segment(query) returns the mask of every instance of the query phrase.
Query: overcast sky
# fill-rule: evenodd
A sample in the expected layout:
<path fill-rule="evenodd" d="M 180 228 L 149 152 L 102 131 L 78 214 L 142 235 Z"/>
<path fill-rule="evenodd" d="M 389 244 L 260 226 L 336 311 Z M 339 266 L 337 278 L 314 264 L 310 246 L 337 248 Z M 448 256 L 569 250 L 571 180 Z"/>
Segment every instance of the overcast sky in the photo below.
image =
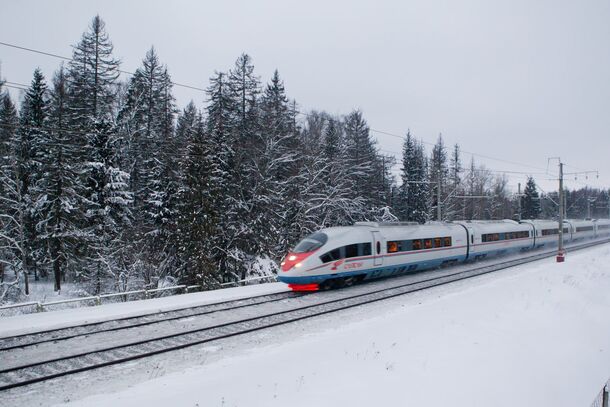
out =
<path fill-rule="evenodd" d="M 537 173 L 547 171 L 547 158 L 560 156 L 567 165 L 566 171 L 599 170 L 600 177 L 567 177 L 567 187 L 610 187 L 610 0 L 505 0 L 438 1 L 434 0 L 374 1 L 213 1 L 50 1 L 3 0 L 0 28 L 0 41 L 68 56 L 95 14 L 102 16 L 123 70 L 135 71 L 148 48 L 154 45 L 162 61 L 168 65 L 173 81 L 205 88 L 214 71 L 227 71 L 242 52 L 252 55 L 257 73 L 265 83 L 277 67 L 289 93 L 303 109 L 323 109 L 336 114 L 345 114 L 356 107 L 362 110 L 372 129 L 403 135 L 409 128 L 415 136 L 433 144 L 441 132 L 447 144 L 459 143 L 464 150 L 506 161 L 474 158 L 491 169 L 530 172 L 544 189 L 557 188 L 551 176 Z M 41 67 L 49 79 L 60 63 L 57 59 L 0 46 L 1 76 L 8 81 L 29 84 L 34 68 Z M 180 109 L 192 98 L 202 108 L 206 97 L 199 91 L 175 88 Z M 400 152 L 401 139 L 373 132 L 384 152 Z M 509 174 L 511 188 L 524 181 L 523 175 Z M 557 173 L 557 162 L 552 162 L 548 170 Z"/>

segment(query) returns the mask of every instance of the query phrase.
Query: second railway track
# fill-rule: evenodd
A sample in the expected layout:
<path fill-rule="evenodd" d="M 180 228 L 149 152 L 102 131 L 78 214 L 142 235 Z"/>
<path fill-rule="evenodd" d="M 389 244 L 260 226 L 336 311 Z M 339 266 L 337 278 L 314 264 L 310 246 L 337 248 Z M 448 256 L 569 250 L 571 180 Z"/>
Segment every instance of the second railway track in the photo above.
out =
<path fill-rule="evenodd" d="M 315 301 L 311 300 L 312 296 L 305 296 L 311 303 L 295 301 L 297 304 L 281 303 L 288 308 L 237 319 L 227 322 L 218 323 L 177 332 L 171 332 L 118 345 L 112 345 L 90 351 L 78 352 L 68 355 L 35 362 L 18 364 L 8 367 L 0 367 L 0 390 L 5 390 L 89 370 L 143 358 L 221 339 L 256 331 L 346 309 L 395 297 L 402 295 L 467 279 L 552 256 L 554 252 L 546 251 L 529 254 L 521 258 L 502 261 L 486 265 L 474 265 L 466 270 L 438 275 L 427 273 L 423 278 L 413 281 L 398 283 L 387 287 L 365 290 L 347 290 L 335 292 L 331 298 L 317 297 Z M 610 241 L 606 239 L 571 246 L 571 250 L 582 249 Z M 278 300 L 266 302 L 281 308 Z M 0 350 L 0 360 L 3 353 L 8 354 L 10 350 Z"/>

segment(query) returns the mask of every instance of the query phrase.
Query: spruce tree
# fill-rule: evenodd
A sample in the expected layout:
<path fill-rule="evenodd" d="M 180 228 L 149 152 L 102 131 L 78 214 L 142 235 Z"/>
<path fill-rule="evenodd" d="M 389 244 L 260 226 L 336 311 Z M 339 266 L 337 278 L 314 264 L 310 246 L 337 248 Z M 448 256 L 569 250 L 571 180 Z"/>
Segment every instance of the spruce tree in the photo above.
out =
<path fill-rule="evenodd" d="M 368 126 L 360 111 L 356 110 L 349 114 L 344 120 L 345 138 L 345 164 L 349 167 L 348 178 L 352 192 L 354 197 L 361 197 L 366 201 L 366 205 L 371 209 L 384 206 L 386 202 L 384 194 L 385 190 L 383 183 L 379 181 L 384 179 L 383 175 L 380 177 L 379 171 L 383 165 L 383 159 L 379 156 L 375 145 L 375 141 L 371 139 Z"/>
<path fill-rule="evenodd" d="M 534 179 L 532 177 L 528 177 L 527 182 L 525 186 L 524 192 L 524 196 L 522 198 L 522 219 L 535 219 L 539 218 L 541 211 L 540 199 Z"/>
<path fill-rule="evenodd" d="M 446 191 L 449 171 L 447 164 L 447 155 L 445 146 L 441 135 L 440 134 L 437 143 L 434 145 L 429 163 L 430 196 L 431 208 L 429 208 L 434 212 L 429 214 L 431 218 L 437 220 L 441 220 L 445 218 L 445 214 L 441 212 L 442 219 L 437 219 L 438 206 L 442 207 L 447 195 Z"/>
<path fill-rule="evenodd" d="M 424 223 L 427 219 L 428 207 L 428 192 L 429 190 L 426 176 L 427 172 L 426 163 L 423 146 L 414 139 L 410 132 L 408 132 L 403 145 L 403 155 L 401 171 L 401 178 L 402 182 L 398 194 L 397 213 L 402 220 Z"/>
<path fill-rule="evenodd" d="M 42 199 L 40 203 L 42 216 L 39 226 L 41 230 L 44 244 L 47 249 L 46 256 L 46 262 L 51 264 L 54 277 L 54 291 L 60 291 L 62 282 L 69 271 L 75 272 L 79 263 L 78 241 L 79 227 L 83 221 L 83 214 L 80 208 L 80 202 L 77 192 L 77 179 L 78 151 L 70 131 L 66 129 L 68 118 L 68 113 L 66 107 L 67 101 L 66 76 L 62 66 L 54 77 L 52 90 L 50 91 L 48 124 L 49 129 L 41 143 L 43 153 L 41 157 L 42 177 L 39 182 L 39 188 Z"/>
<path fill-rule="evenodd" d="M 225 74 L 217 73 L 211 80 L 207 92 L 209 102 L 206 109 L 207 115 L 205 126 L 205 155 L 210 161 L 205 163 L 208 183 L 207 191 L 209 204 L 208 210 L 211 221 L 215 224 L 216 232 L 211 239 L 215 242 L 211 255 L 218 267 L 217 277 L 221 280 L 228 281 L 236 279 L 231 257 L 238 246 L 239 239 L 243 237 L 242 225 L 236 216 L 243 213 L 240 206 L 245 201 L 239 196 L 243 186 L 236 178 L 236 169 L 241 167 L 237 163 L 235 145 L 237 131 L 236 114 L 237 108 L 234 96 L 234 90 L 230 88 Z M 239 154 L 242 161 L 244 152 L 240 151 Z"/>
<path fill-rule="evenodd" d="M 18 138 L 17 134 L 19 123 L 17 111 L 8 93 L 0 93 L 0 234 L 0 269 L 4 280 L 4 269 L 9 268 L 15 275 L 16 282 L 10 285 L 16 288 L 15 292 L 20 290 L 19 284 L 23 275 L 25 279 L 25 292 L 29 295 L 28 275 L 23 273 L 23 261 L 21 248 L 23 240 L 21 235 L 23 230 L 19 202 L 19 183 L 16 176 L 16 158 L 15 143 Z M 2 291 L 2 298 L 9 293 L 9 286 Z"/>
<path fill-rule="evenodd" d="M 82 208 L 85 215 L 81 233 L 86 252 L 85 261 L 78 277 L 90 283 L 90 289 L 95 293 L 99 293 L 107 277 L 113 279 L 115 287 L 125 286 L 124 280 L 130 273 L 128 256 L 132 253 L 129 246 L 128 231 L 131 224 L 131 195 L 129 191 L 129 175 L 119 167 L 122 160 L 119 153 L 121 141 L 113 119 L 116 105 L 116 83 L 119 73 L 119 63 L 112 55 L 113 47 L 105 30 L 105 23 L 97 15 L 74 49 L 73 57 L 68 66 L 68 108 L 70 129 L 79 137 L 76 141 L 80 146 L 79 169 L 79 194 L 82 199 Z"/>
<path fill-rule="evenodd" d="M 164 274 L 168 267 L 173 267 L 173 261 L 167 257 L 166 249 L 175 227 L 175 211 L 178 175 L 174 164 L 181 154 L 181 146 L 174 141 L 174 125 L 175 105 L 170 77 L 165 66 L 161 65 L 153 47 L 147 53 L 140 67 L 131 78 L 127 90 L 125 103 L 118 115 L 118 124 L 127 141 L 128 149 L 126 164 L 130 174 L 130 188 L 134 196 L 134 211 L 136 226 L 134 238 L 144 252 L 148 253 L 146 260 L 152 263 L 148 266 L 158 270 L 159 275 Z"/>
<path fill-rule="evenodd" d="M 263 148 L 263 138 L 260 131 L 260 109 L 259 104 L 260 80 L 254 73 L 254 68 L 250 55 L 242 54 L 236 61 L 233 69 L 229 72 L 227 80 L 233 107 L 234 133 L 230 143 L 233 154 L 232 166 L 230 170 L 231 178 L 231 188 L 229 192 L 229 204 L 227 208 L 229 215 L 224 223 L 228 233 L 228 238 L 233 242 L 232 257 L 238 258 L 247 253 L 255 253 L 260 251 L 257 242 L 258 233 L 256 229 L 260 222 L 260 215 L 254 210 L 254 202 L 257 185 L 251 181 L 257 176 L 258 170 L 255 157 Z M 238 259 L 237 264 L 241 263 L 244 259 Z M 240 278 L 246 277 L 242 272 Z"/>
<path fill-rule="evenodd" d="M 202 284 L 207 287 L 217 286 L 220 278 L 217 268 L 219 257 L 217 244 L 223 243 L 217 237 L 221 206 L 218 201 L 221 197 L 220 190 L 215 187 L 219 170 L 217 158 L 214 154 L 214 146 L 205 131 L 203 120 L 192 101 L 184 110 L 177 120 L 177 137 L 185 146 L 184 155 L 180 161 L 180 176 L 181 184 L 178 194 L 179 198 L 177 228 L 174 244 L 180 260 L 180 276 L 185 283 L 192 283 Z"/>
<path fill-rule="evenodd" d="M 460 149 L 458 144 L 455 144 L 451 155 L 448 194 L 452 194 L 447 199 L 447 203 L 445 212 L 446 214 L 445 218 L 451 220 L 459 218 L 463 218 L 464 204 L 462 199 L 455 197 L 463 194 L 463 188 L 461 178 L 462 169 Z"/>
<path fill-rule="evenodd" d="M 299 194 L 300 140 L 294 124 L 283 82 L 276 69 L 270 83 L 266 87 L 261 99 L 261 115 L 260 150 L 256 155 L 256 164 L 258 171 L 254 172 L 256 186 L 253 196 L 253 213 L 257 216 L 253 227 L 254 231 L 260 237 L 258 251 L 277 257 L 283 255 L 300 236 L 295 236 L 298 232 L 295 224 L 299 209 Z"/>

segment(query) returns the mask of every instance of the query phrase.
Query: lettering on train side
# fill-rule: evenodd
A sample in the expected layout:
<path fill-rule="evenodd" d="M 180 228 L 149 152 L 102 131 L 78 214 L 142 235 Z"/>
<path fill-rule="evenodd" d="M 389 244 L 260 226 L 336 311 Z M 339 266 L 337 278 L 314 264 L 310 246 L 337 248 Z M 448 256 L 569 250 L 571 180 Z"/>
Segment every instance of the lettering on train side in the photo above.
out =
<path fill-rule="evenodd" d="M 344 269 L 353 269 L 362 267 L 363 263 L 361 262 L 351 262 L 353 263 L 349 263 L 345 264 Z"/>

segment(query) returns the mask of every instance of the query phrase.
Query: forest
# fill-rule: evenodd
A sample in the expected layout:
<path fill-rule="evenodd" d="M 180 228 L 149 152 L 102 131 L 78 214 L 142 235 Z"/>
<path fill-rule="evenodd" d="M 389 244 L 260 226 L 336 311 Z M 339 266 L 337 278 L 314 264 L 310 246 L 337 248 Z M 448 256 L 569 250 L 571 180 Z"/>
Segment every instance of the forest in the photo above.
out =
<path fill-rule="evenodd" d="M 248 54 L 239 55 L 232 68 L 214 73 L 207 83 L 205 106 L 176 106 L 170 73 L 153 47 L 144 53 L 141 65 L 132 75 L 123 73 L 102 19 L 96 15 L 76 45 L 71 59 L 58 67 L 51 79 L 36 68 L 30 84 L 17 98 L 10 96 L 6 84 L 0 81 L 0 302 L 23 300 L 27 295 L 25 280 L 47 280 L 58 292 L 66 281 L 77 284 L 84 293 L 95 294 L 184 283 L 214 288 L 224 283 L 273 272 L 273 268 L 297 241 L 314 230 L 368 220 L 427 222 L 431 220 L 481 219 L 556 218 L 558 192 L 540 193 L 532 176 L 525 181 L 523 194 L 517 195 L 504 172 L 490 170 L 472 160 L 464 163 L 459 145 L 446 146 L 441 135 L 429 151 L 421 140 L 406 130 L 401 158 L 382 152 L 374 138 L 362 111 L 355 110 L 339 117 L 322 111 L 300 111 L 298 103 L 289 97 L 280 74 L 276 70 L 268 83 L 262 83 Z M 608 216 L 609 191 L 584 188 L 567 192 L 567 216 L 575 218 Z"/>

